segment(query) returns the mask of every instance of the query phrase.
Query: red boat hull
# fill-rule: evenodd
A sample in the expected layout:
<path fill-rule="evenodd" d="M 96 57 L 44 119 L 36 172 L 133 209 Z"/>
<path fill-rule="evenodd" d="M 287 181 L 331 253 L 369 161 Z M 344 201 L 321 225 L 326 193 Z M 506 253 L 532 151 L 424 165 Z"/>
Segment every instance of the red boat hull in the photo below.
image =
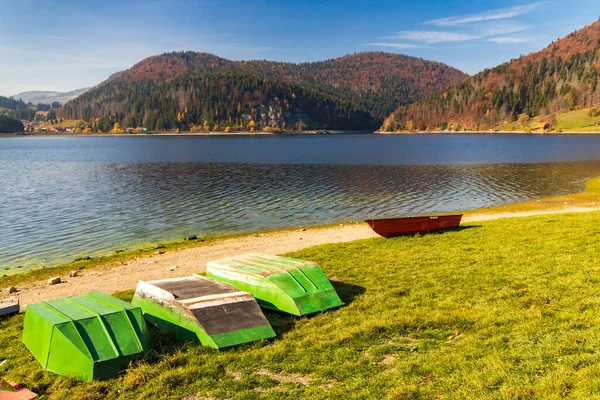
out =
<path fill-rule="evenodd" d="M 463 214 L 458 215 L 431 216 L 396 218 L 386 219 L 366 220 L 370 227 L 379 235 L 385 237 L 391 237 L 403 235 L 410 235 L 418 233 L 427 232 L 451 228 L 459 226 Z"/>

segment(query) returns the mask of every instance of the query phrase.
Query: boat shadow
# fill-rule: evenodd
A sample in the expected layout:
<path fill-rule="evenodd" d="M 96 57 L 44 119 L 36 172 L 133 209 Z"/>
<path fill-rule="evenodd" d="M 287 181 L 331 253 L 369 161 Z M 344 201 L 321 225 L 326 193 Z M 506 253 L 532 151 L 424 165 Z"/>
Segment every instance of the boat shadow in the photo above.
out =
<path fill-rule="evenodd" d="M 263 308 L 262 311 L 276 333 L 276 340 L 280 339 L 283 335 L 295 329 L 298 321 L 306 318 L 310 319 L 329 314 L 340 312 L 362 294 L 367 291 L 364 287 L 339 281 L 331 280 L 330 282 L 345 305 L 339 307 L 300 317 L 277 311 Z M 175 339 L 174 335 L 164 332 L 160 332 L 154 325 L 146 323 L 150 329 L 154 351 L 150 352 L 145 359 L 147 362 L 157 362 L 162 355 L 169 354 L 179 351 L 188 346 L 195 346 L 199 345 L 189 341 Z M 253 343 L 249 343 L 220 349 L 219 352 L 226 352 L 235 351 L 244 346 L 253 346 Z"/>
<path fill-rule="evenodd" d="M 463 225 L 465 226 L 460 226 L 446 229 L 444 230 L 432 232 L 430 233 L 437 233 L 441 234 L 449 232 L 458 232 L 471 229 L 475 229 L 482 228 L 482 226 L 480 225 Z"/>
<path fill-rule="evenodd" d="M 346 306 L 353 302 L 355 298 L 366 292 L 365 288 L 361 286 L 347 283 L 339 281 L 332 280 L 331 283 L 338 294 L 340 298 L 344 303 L 345 307 Z"/>
<path fill-rule="evenodd" d="M 303 318 L 308 318 L 310 319 L 325 314 L 338 312 L 345 307 L 352 303 L 355 299 L 366 291 L 364 287 L 339 281 L 333 281 L 332 279 L 331 283 L 342 301 L 344 305 L 340 307 L 300 317 L 276 311 L 275 310 L 263 309 L 263 313 L 269 321 L 278 338 L 279 336 L 295 329 L 296 323 Z"/>
<path fill-rule="evenodd" d="M 450 233 L 459 232 L 466 230 L 474 229 L 483 227 L 480 225 L 464 225 L 466 226 L 461 226 L 431 231 L 425 232 L 421 232 L 409 235 L 404 235 L 404 237 L 416 237 L 434 235 L 442 235 Z M 402 237 L 401 235 L 396 237 Z"/>

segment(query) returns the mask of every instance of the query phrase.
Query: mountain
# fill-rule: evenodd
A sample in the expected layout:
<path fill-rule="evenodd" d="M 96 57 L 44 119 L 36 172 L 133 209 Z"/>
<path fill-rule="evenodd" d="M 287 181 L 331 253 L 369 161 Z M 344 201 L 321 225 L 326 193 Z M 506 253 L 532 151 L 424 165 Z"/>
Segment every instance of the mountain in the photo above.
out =
<path fill-rule="evenodd" d="M 210 72 L 181 76 L 160 85 L 148 80 L 141 80 L 130 83 L 120 80 L 83 95 L 79 99 L 65 104 L 63 112 L 70 119 L 80 115 L 86 121 L 95 120 L 92 124 L 96 130 L 106 132 L 113 129 L 115 123 L 124 124 L 128 127 L 145 127 L 151 130 L 219 131 L 235 129 L 252 131 L 267 128 L 292 130 L 315 129 L 373 129 L 376 123 L 370 114 L 345 100 L 322 92 L 313 88 L 251 74 L 232 72 Z"/>
<path fill-rule="evenodd" d="M 59 102 L 63 104 L 77 97 L 88 90 L 90 88 L 82 88 L 84 89 L 79 89 L 68 92 L 42 91 L 29 91 L 10 96 L 15 99 L 20 99 L 26 103 L 30 103 L 37 104 L 41 103 L 46 104 L 50 104 L 54 102 Z"/>
<path fill-rule="evenodd" d="M 600 66 L 600 20 L 551 44 L 541 51 L 518 58 L 491 69 L 487 69 L 443 91 L 426 97 L 413 104 L 399 108 L 386 119 L 381 129 L 385 131 L 411 130 L 531 130 L 533 120 L 544 129 L 557 129 L 557 121 L 565 113 L 600 105 L 600 88 L 597 83 Z M 590 118 L 594 111 L 590 110 Z"/>
<path fill-rule="evenodd" d="M 65 105 L 63 112 L 68 118 L 99 119 L 120 117 L 121 122 L 151 129 L 161 129 L 151 125 L 161 118 L 172 128 L 184 129 L 191 124 L 199 125 L 232 124 L 252 120 L 258 127 L 302 126 L 307 128 L 346 129 L 352 127 L 363 129 L 378 126 L 388 114 L 401 104 L 406 104 L 445 88 L 467 77 L 464 73 L 442 64 L 402 55 L 378 52 L 360 53 L 325 61 L 299 64 L 265 61 L 231 61 L 207 53 L 179 52 L 159 55 L 145 59 L 128 70 L 114 74 L 101 84 Z M 156 93 L 164 93 L 171 103 L 168 112 L 153 100 Z M 179 124 L 180 114 L 190 115 L 185 110 L 194 110 L 194 117 L 185 124 Z M 317 119 L 315 110 L 304 109 L 310 105 L 318 107 L 326 102 L 329 108 L 321 110 Z M 199 91 L 217 87 L 224 78 L 226 87 L 205 94 Z M 338 117 L 331 119 L 324 118 L 324 114 L 335 109 Z M 203 82 L 200 87 L 192 83 Z M 346 112 L 345 120 L 339 118 Z"/>

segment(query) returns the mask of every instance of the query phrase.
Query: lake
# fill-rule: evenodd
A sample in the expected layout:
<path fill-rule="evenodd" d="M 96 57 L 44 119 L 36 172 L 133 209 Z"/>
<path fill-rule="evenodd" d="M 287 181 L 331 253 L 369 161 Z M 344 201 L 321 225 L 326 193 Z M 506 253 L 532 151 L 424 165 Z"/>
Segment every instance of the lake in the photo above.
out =
<path fill-rule="evenodd" d="M 6 137 L 0 138 L 0 269 L 9 273 L 66 262 L 81 256 L 108 254 L 118 249 L 132 248 L 195 234 L 199 237 L 361 220 L 367 218 L 449 212 L 509 203 L 581 190 L 586 180 L 600 174 L 600 135 L 452 135 L 446 134 L 404 135 L 341 134 L 337 135 L 242 136 Z"/>

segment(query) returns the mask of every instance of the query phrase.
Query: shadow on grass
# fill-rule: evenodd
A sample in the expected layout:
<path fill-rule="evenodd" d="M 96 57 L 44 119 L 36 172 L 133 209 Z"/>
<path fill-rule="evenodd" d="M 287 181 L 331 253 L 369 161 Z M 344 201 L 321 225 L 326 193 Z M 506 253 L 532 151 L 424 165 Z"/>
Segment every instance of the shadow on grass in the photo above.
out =
<path fill-rule="evenodd" d="M 300 317 L 277 311 L 267 309 L 263 309 L 263 312 L 269 321 L 278 337 L 281 335 L 294 329 L 297 321 L 303 318 L 313 318 L 322 314 L 332 313 L 336 313 L 342 308 L 348 305 L 354 301 L 354 299 L 366 291 L 366 289 L 360 286 L 337 281 L 331 281 L 331 283 L 341 299 L 344 303 L 344 306 Z"/>
<path fill-rule="evenodd" d="M 464 225 L 466 226 L 461 226 L 437 230 L 426 232 L 418 233 L 410 235 L 405 235 L 408 236 L 415 236 L 438 235 L 443 235 L 449 233 L 459 232 L 476 228 L 480 228 L 483 226 L 479 225 Z"/>
<path fill-rule="evenodd" d="M 285 313 L 280 312 L 273 310 L 263 309 L 263 313 L 268 320 L 276 334 L 276 339 L 287 332 L 292 331 L 295 327 L 297 321 L 300 317 L 295 316 Z"/>
<path fill-rule="evenodd" d="M 7 314 L 0 316 L 0 329 L 2 329 L 13 323 L 21 323 L 24 316 L 24 314 L 12 313 L 11 314 Z M 22 317 L 20 321 L 19 317 Z"/>
<path fill-rule="evenodd" d="M 364 293 L 367 290 L 361 286 L 351 284 L 343 282 L 337 281 L 331 281 L 331 283 L 338 294 L 341 300 L 347 305 L 353 302 L 355 298 Z"/>
<path fill-rule="evenodd" d="M 460 226 L 439 231 L 431 233 L 438 233 L 442 234 L 446 232 L 459 232 L 465 230 L 475 229 L 482 228 L 482 226 L 480 225 L 466 225 L 464 226 Z"/>
<path fill-rule="evenodd" d="M 296 323 L 303 318 L 312 318 L 324 314 L 340 312 L 340 309 L 352 303 L 355 299 L 367 290 L 360 286 L 338 281 L 331 281 L 332 285 L 344 303 L 344 306 L 301 317 L 263 308 L 262 310 L 276 334 L 276 338 L 281 338 L 282 335 L 295 329 Z M 176 339 L 173 335 L 166 332 L 162 332 L 153 325 L 146 321 L 151 333 L 153 346 L 153 351 L 146 355 L 145 360 L 151 363 L 157 362 L 161 356 L 175 352 L 180 351 L 187 346 L 200 346 L 190 341 Z M 130 302 L 134 292 L 132 289 L 114 294 L 113 296 Z M 242 344 L 235 346 L 221 349 L 218 351 L 232 351 L 246 345 Z M 247 346 L 252 346 L 250 342 Z"/>

